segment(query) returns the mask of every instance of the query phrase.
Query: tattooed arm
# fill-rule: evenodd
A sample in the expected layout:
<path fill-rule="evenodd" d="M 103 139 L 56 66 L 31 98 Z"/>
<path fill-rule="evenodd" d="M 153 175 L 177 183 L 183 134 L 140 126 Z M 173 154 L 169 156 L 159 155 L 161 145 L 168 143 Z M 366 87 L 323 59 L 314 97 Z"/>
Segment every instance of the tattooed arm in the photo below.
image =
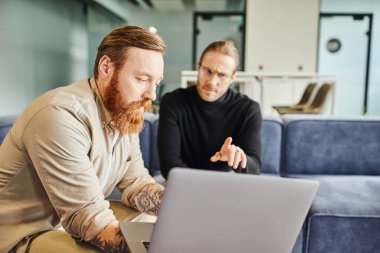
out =
<path fill-rule="evenodd" d="M 118 221 L 113 221 L 115 222 L 110 223 L 107 227 L 98 234 L 93 240 L 92 240 L 88 242 L 103 250 L 104 252 L 109 253 L 119 252 L 126 253 L 130 253 L 130 249 L 129 249 L 125 240 L 119 228 Z"/>
<path fill-rule="evenodd" d="M 129 249 L 125 240 L 120 230 L 118 224 L 118 220 L 111 223 L 90 242 L 92 244 L 103 250 L 104 252 L 111 253 L 115 252 L 130 253 L 130 249 Z M 149 184 L 142 189 L 136 196 L 132 202 L 132 207 L 141 212 L 157 216 L 161 202 L 164 189 L 163 185 L 155 184 Z"/>
<path fill-rule="evenodd" d="M 160 206 L 164 190 L 163 186 L 159 184 L 148 184 L 150 185 L 145 186 L 137 195 L 132 202 L 132 207 L 141 212 L 147 213 L 148 214 L 157 216 Z"/>

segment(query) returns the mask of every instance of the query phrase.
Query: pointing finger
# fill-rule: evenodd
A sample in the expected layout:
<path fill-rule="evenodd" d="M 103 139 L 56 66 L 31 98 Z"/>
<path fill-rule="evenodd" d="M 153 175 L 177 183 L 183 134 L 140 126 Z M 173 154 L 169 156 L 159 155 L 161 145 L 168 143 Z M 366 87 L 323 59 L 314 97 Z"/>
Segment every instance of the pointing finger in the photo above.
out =
<path fill-rule="evenodd" d="M 232 138 L 230 137 L 226 138 L 226 139 L 222 147 L 222 149 L 225 148 L 229 148 L 229 146 L 230 146 L 232 142 Z"/>

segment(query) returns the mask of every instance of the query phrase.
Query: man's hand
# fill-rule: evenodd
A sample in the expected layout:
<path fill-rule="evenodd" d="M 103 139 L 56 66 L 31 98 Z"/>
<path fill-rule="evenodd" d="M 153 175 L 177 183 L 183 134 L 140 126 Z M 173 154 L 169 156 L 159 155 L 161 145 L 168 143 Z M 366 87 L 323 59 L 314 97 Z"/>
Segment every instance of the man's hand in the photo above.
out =
<path fill-rule="evenodd" d="M 237 146 L 233 145 L 232 142 L 232 138 L 228 136 L 220 150 L 220 151 L 216 152 L 215 155 L 210 158 L 210 161 L 215 162 L 219 161 L 223 161 L 228 162 L 229 166 L 235 168 L 233 169 L 237 169 L 240 163 L 241 168 L 246 168 L 247 160 L 247 158 L 243 150 Z"/>
<path fill-rule="evenodd" d="M 130 253 L 130 251 L 118 225 L 118 221 L 113 221 L 115 222 L 110 223 L 107 227 L 98 234 L 93 240 L 89 241 L 92 244 L 103 250 L 104 252 L 111 253 L 115 252 Z"/>
<path fill-rule="evenodd" d="M 130 251 L 126 242 L 122 234 L 118 225 L 118 220 L 111 223 L 92 240 L 88 242 L 100 248 L 105 252 L 118 252 L 129 253 Z M 133 204 L 132 202 L 132 207 L 141 212 L 144 212 L 148 214 L 157 216 L 161 202 L 164 189 L 163 185 L 155 184 L 150 184 L 145 186 L 135 198 Z"/>
<path fill-rule="evenodd" d="M 137 195 L 132 203 L 132 207 L 137 210 L 141 212 L 143 212 L 147 214 L 157 216 L 160 206 L 162 199 L 164 188 L 162 185 L 158 184 L 150 184 L 146 186 L 145 186 L 138 195 Z"/>

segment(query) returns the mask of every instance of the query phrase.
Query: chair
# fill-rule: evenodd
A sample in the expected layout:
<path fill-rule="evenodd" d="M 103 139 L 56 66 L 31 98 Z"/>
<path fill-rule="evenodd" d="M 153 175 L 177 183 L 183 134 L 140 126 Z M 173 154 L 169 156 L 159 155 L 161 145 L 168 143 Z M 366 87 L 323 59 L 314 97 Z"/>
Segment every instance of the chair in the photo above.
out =
<path fill-rule="evenodd" d="M 293 107 L 288 108 L 278 109 L 279 114 L 317 114 L 321 113 L 326 101 L 328 95 L 332 87 L 333 86 L 329 83 L 324 83 L 318 90 L 312 102 L 301 107 L 297 108 L 291 108 Z"/>
<path fill-rule="evenodd" d="M 306 87 L 301 98 L 297 104 L 293 105 L 282 105 L 284 106 L 277 105 L 271 106 L 280 113 L 279 110 L 287 109 L 292 108 L 303 108 L 308 102 L 316 86 L 316 83 L 309 83 Z"/>

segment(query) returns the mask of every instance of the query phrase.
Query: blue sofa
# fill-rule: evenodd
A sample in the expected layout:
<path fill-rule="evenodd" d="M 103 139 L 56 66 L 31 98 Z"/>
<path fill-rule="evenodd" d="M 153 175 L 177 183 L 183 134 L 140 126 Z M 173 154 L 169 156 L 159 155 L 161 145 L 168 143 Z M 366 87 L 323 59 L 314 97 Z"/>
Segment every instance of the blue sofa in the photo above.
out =
<path fill-rule="evenodd" d="M 262 173 L 286 177 L 313 179 L 320 181 L 320 187 L 294 247 L 292 253 L 314 253 L 327 252 L 331 253 L 380 252 L 380 123 L 380 119 L 370 119 L 365 117 L 352 119 L 342 119 L 301 115 L 279 117 L 264 117 L 262 131 Z M 140 135 L 140 142 L 145 165 L 153 176 L 161 181 L 156 140 L 158 125 L 158 116 L 153 114 L 146 114 L 144 129 Z M 0 135 L 8 130 L 15 117 L 1 117 L 0 122 Z M 109 198 L 119 198 L 119 194 L 116 189 Z"/>
<path fill-rule="evenodd" d="M 320 187 L 304 225 L 301 246 L 297 252 L 314 253 L 328 252 L 333 253 L 352 253 L 356 252 L 365 253 L 380 252 L 380 118 L 372 119 L 364 117 L 352 119 L 343 119 L 319 117 L 293 116 L 284 116 L 283 121 L 284 127 L 281 172 L 281 176 L 312 179 L 320 181 Z"/>
<path fill-rule="evenodd" d="M 4 116 L 0 117 L 0 146 L 3 141 L 7 133 L 11 127 L 12 127 L 13 123 L 17 117 L 16 115 L 7 115 L 9 116 Z"/>

